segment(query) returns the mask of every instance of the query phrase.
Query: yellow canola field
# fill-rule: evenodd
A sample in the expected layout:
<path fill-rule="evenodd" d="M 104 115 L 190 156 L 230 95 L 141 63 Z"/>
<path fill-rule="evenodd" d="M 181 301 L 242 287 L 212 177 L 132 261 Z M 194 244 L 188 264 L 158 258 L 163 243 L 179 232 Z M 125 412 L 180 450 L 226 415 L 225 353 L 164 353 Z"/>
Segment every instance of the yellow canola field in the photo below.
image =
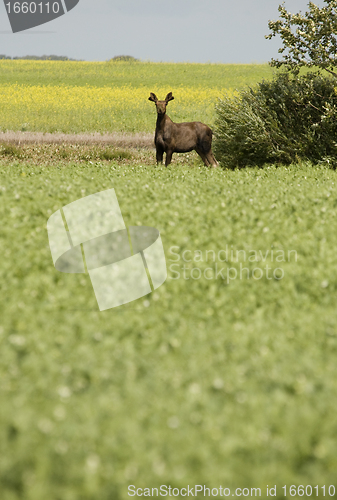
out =
<path fill-rule="evenodd" d="M 26 130 L 50 132 L 56 131 L 69 132 L 75 132 L 96 131 L 100 132 L 117 131 L 152 131 L 155 123 L 155 106 L 148 99 L 150 91 L 155 92 L 159 99 L 163 99 L 168 91 L 167 87 L 142 86 L 137 88 L 129 86 L 117 87 L 50 85 L 36 85 L 2 84 L 0 88 L 0 121 L 2 130 Z M 212 125 L 215 115 L 215 106 L 219 97 L 234 95 L 235 91 L 222 88 L 209 88 L 187 87 L 176 88 L 174 92 L 175 100 L 169 103 L 168 113 L 175 122 L 199 120 Z"/>

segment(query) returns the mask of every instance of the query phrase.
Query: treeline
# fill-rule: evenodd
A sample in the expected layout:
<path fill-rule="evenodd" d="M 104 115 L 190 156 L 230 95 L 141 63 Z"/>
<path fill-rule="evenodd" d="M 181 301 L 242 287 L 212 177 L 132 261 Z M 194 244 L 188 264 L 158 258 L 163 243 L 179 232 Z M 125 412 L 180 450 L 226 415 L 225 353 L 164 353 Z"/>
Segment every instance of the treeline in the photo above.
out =
<path fill-rule="evenodd" d="M 77 61 L 77 59 L 67 58 L 69 57 L 63 56 L 52 55 L 34 56 L 35 55 L 18 56 L 12 57 L 4 55 L 5 54 L 0 54 L 0 59 L 21 60 L 47 60 L 68 61 Z"/>
<path fill-rule="evenodd" d="M 68 61 L 83 61 L 77 59 L 69 58 L 65 56 L 49 55 L 37 56 L 31 55 L 11 57 L 0 53 L 0 59 L 19 60 L 45 60 Z M 135 62 L 139 60 L 132 56 L 126 55 L 117 55 L 107 61 L 110 62 L 116 62 L 120 61 Z"/>

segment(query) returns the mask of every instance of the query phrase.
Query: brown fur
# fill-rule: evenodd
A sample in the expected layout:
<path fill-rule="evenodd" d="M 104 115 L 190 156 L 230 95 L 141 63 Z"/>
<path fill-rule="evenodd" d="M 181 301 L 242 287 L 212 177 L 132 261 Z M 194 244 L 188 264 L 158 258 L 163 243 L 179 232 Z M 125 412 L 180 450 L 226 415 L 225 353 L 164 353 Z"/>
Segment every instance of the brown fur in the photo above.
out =
<path fill-rule="evenodd" d="M 198 153 L 206 166 L 211 166 L 216 167 L 218 164 L 212 152 L 211 146 L 212 142 L 212 131 L 208 126 L 200 122 L 194 122 L 174 123 L 166 114 L 166 107 L 169 101 L 174 99 L 172 92 L 168 93 L 164 101 L 159 101 L 155 94 L 151 92 L 149 99 L 156 104 L 157 116 L 155 135 L 156 156 L 157 164 L 162 163 L 164 151 L 166 154 L 165 165 L 168 166 L 171 162 L 173 153 L 178 152 L 182 153 L 194 150 Z"/>

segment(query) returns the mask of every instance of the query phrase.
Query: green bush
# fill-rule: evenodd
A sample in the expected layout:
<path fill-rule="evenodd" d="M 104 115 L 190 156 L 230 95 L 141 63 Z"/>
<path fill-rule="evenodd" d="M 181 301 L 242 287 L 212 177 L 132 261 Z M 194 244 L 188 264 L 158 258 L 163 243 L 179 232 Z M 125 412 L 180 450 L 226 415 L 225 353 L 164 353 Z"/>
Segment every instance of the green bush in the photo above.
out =
<path fill-rule="evenodd" d="M 267 163 L 289 163 L 303 159 L 318 161 L 327 160 L 334 162 L 337 158 L 337 83 L 334 78 L 325 77 L 312 73 L 296 77 L 281 73 L 274 80 L 260 82 L 256 88 L 242 91 L 237 97 L 220 99 L 216 111 L 215 137 L 214 149 L 216 155 L 224 167 L 231 168 L 260 165 Z"/>

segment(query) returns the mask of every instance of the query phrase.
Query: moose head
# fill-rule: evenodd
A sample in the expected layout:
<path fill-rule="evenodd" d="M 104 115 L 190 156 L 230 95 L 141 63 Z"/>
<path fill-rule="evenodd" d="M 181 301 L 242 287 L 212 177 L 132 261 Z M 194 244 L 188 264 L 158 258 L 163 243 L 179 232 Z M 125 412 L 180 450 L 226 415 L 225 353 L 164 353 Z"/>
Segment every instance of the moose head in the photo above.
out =
<path fill-rule="evenodd" d="M 166 112 L 166 107 L 169 101 L 173 100 L 174 98 L 172 94 L 172 92 L 169 92 L 166 97 L 165 100 L 158 100 L 157 96 L 153 93 L 151 91 L 150 95 L 149 100 L 154 102 L 155 103 L 158 115 L 164 115 Z"/>

